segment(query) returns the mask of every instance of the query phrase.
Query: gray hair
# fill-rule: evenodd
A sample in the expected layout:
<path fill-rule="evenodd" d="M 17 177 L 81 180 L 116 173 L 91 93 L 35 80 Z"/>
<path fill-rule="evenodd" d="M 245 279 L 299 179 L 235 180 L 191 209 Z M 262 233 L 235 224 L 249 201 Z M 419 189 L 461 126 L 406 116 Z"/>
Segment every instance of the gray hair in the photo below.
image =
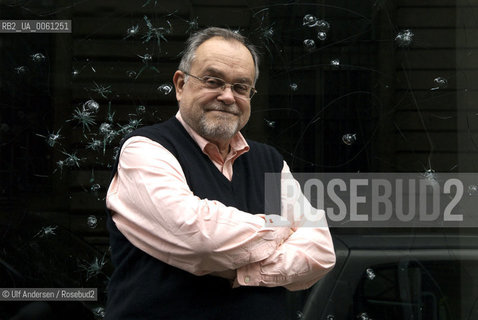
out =
<path fill-rule="evenodd" d="M 237 41 L 245 46 L 251 54 L 254 62 L 255 70 L 255 75 L 254 84 L 257 80 L 259 75 L 259 56 L 257 50 L 254 45 L 250 44 L 246 38 L 237 31 L 234 31 L 227 29 L 215 27 L 209 27 L 193 34 L 186 42 L 186 46 L 179 65 L 179 69 L 188 73 L 195 58 L 195 54 L 198 47 L 203 43 L 213 37 L 220 37 L 226 40 L 232 40 Z"/>

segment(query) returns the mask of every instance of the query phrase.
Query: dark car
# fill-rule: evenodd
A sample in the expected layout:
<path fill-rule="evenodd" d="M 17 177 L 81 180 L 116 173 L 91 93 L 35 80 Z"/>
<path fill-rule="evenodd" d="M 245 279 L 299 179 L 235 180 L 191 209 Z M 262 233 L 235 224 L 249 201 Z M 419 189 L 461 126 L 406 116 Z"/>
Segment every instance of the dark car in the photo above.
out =
<path fill-rule="evenodd" d="M 337 260 L 334 270 L 313 287 L 304 308 L 302 319 L 340 320 L 345 319 L 373 320 L 386 319 L 424 319 L 437 320 L 478 319 L 478 236 L 475 229 L 463 230 L 396 230 L 392 229 L 383 231 L 370 229 L 355 234 L 337 233 L 334 237 Z"/>

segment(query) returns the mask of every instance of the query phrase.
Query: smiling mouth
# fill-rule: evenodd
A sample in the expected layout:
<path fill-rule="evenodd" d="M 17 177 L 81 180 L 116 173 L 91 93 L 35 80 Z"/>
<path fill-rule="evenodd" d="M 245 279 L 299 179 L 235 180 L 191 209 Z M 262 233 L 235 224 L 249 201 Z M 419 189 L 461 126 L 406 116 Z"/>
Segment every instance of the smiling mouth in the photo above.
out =
<path fill-rule="evenodd" d="M 216 112 L 224 113 L 232 115 L 238 116 L 238 114 L 234 112 L 228 110 L 216 109 L 211 109 L 206 111 L 211 112 L 217 111 Z"/>

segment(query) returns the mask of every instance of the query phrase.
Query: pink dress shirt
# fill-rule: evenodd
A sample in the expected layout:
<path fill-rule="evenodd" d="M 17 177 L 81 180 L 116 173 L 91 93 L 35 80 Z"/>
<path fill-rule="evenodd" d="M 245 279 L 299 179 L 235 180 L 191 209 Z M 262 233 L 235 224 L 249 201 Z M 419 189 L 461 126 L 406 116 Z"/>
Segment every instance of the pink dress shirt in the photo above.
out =
<path fill-rule="evenodd" d="M 135 136 L 125 142 L 120 152 L 118 170 L 109 187 L 106 200 L 107 206 L 112 212 L 112 218 L 118 228 L 131 243 L 148 254 L 166 263 L 196 275 L 211 274 L 231 279 L 235 286 L 283 286 L 290 290 L 302 290 L 310 287 L 332 269 L 335 263 L 335 254 L 329 230 L 325 222 L 323 227 L 300 227 L 301 221 L 295 221 L 288 227 L 274 227 L 267 224 L 265 215 L 247 213 L 213 200 L 197 198 L 190 190 L 179 162 L 166 148 L 148 138 Z M 233 175 L 233 161 L 250 149 L 240 132 L 233 138 L 228 156 L 223 160 L 217 147 L 194 132 L 183 120 L 179 112 L 176 116 L 203 151 L 230 181 Z M 303 212 L 284 212 L 298 209 L 319 212 L 325 218 L 323 211 L 312 208 L 301 192 L 298 183 L 294 181 L 293 186 L 299 189 L 292 192 L 290 187 L 282 191 L 282 217 L 305 217 Z M 284 161 L 283 175 L 291 172 Z M 281 216 L 266 216 L 277 221 Z"/>

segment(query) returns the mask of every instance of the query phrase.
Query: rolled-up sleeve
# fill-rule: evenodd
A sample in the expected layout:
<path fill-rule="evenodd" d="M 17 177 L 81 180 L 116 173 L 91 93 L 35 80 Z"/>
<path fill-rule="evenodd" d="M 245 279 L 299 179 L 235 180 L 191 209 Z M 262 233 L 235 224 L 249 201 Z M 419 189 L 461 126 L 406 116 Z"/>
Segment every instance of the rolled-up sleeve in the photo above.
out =
<path fill-rule="evenodd" d="M 292 291 L 306 289 L 313 285 L 335 266 L 335 252 L 330 232 L 327 226 L 325 211 L 313 208 L 300 189 L 299 183 L 293 178 L 287 165 L 285 163 L 282 173 L 282 212 L 283 220 L 288 220 L 293 226 L 292 233 L 272 255 L 261 261 L 247 265 L 238 269 L 235 285 L 248 286 L 265 286 L 270 287 L 283 286 Z M 313 223 L 307 220 L 313 218 Z"/>
<path fill-rule="evenodd" d="M 107 207 L 111 210 L 113 220 L 120 232 L 135 246 L 152 256 L 166 263 L 194 274 L 199 275 L 237 269 L 249 264 L 264 260 L 276 253 L 278 248 L 290 235 L 292 229 L 285 227 L 279 228 L 267 227 L 263 216 L 246 213 L 213 200 L 201 199 L 194 195 L 188 186 L 185 176 L 177 159 L 166 149 L 157 143 L 144 137 L 134 137 L 127 140 L 120 151 L 118 169 L 109 187 L 106 200 Z"/>

